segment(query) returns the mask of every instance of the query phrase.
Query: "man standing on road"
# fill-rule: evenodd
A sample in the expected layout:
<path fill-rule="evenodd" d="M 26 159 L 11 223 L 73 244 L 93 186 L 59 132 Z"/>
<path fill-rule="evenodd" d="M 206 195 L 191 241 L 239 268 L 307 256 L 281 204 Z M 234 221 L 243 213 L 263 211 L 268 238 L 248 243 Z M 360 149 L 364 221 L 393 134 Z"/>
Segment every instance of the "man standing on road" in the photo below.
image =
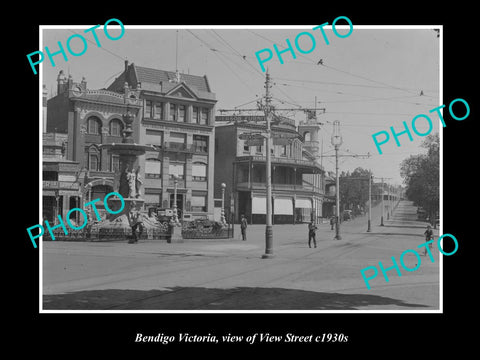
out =
<path fill-rule="evenodd" d="M 137 209 L 133 209 L 130 215 L 131 215 L 132 240 L 131 242 L 129 240 L 129 243 L 137 243 L 138 242 L 138 238 L 141 237 L 143 230 L 143 216 L 141 212 Z M 139 230 L 138 236 L 137 233 L 137 227 Z"/>
<path fill-rule="evenodd" d="M 331 216 L 330 220 L 331 230 L 334 230 L 335 218 L 335 216 Z"/>
<path fill-rule="evenodd" d="M 316 242 L 316 233 L 317 227 L 314 222 L 314 220 L 312 220 L 308 226 L 309 233 L 309 237 L 308 244 L 310 249 L 311 247 L 311 240 L 313 239 L 315 249 L 317 247 Z"/>
<path fill-rule="evenodd" d="M 427 229 L 424 233 L 426 242 L 427 242 L 432 239 L 433 241 L 433 232 L 430 225 L 427 225 Z M 426 256 L 427 252 L 427 250 L 425 246 L 424 256 Z M 431 242 L 429 245 L 430 248 L 432 248 Z"/>
<path fill-rule="evenodd" d="M 247 222 L 246 218 L 244 214 L 242 214 L 241 217 L 241 221 L 240 225 L 241 229 L 242 239 L 244 241 L 246 241 L 246 236 Z"/>

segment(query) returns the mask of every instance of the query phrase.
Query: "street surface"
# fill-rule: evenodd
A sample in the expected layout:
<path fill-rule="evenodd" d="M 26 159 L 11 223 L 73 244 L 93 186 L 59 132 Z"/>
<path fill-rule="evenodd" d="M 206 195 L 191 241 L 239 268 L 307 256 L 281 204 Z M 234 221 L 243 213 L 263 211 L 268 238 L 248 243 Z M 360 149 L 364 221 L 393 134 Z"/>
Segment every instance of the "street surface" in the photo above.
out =
<path fill-rule="evenodd" d="M 438 310 L 440 305 L 439 253 L 435 241 L 432 250 L 435 262 L 422 255 L 420 269 L 409 273 L 400 266 L 399 256 L 407 249 L 416 249 L 423 253 L 417 246 L 425 242 L 423 234 L 427 223 L 416 221 L 416 209 L 409 201 L 401 201 L 390 220 L 385 214 L 384 227 L 380 226 L 380 206 L 375 207 L 372 216 L 372 232 L 367 233 L 367 216 L 341 223 L 341 240 L 333 240 L 335 234 L 328 223 L 318 225 L 317 248 L 308 248 L 307 224 L 293 225 L 274 225 L 274 259 L 261 259 L 265 250 L 264 225 L 249 225 L 247 242 L 240 240 L 240 227 L 235 224 L 235 238 L 218 240 L 187 240 L 183 243 L 149 240 L 129 245 L 126 240 L 106 242 L 43 242 L 43 309 L 48 310 L 294 310 L 380 310 L 413 311 Z M 369 266 L 377 266 L 378 277 L 370 281 L 371 290 L 367 289 L 359 270 Z M 400 278 L 394 269 L 387 272 L 390 282 L 386 282 L 378 266 L 380 260 L 386 269 L 392 265 L 392 255 L 396 259 L 402 274 Z M 412 253 L 404 257 L 405 265 L 414 269 L 417 259 Z M 435 240 L 439 230 L 434 230 Z"/>

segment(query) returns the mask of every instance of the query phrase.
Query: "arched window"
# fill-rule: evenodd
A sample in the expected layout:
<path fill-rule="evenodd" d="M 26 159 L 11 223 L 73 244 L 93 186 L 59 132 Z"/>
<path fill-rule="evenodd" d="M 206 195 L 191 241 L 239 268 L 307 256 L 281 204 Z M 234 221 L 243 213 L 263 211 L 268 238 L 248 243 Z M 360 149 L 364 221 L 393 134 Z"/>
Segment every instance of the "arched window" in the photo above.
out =
<path fill-rule="evenodd" d="M 88 134 L 93 134 L 97 135 L 100 134 L 101 130 L 101 121 L 98 117 L 94 116 L 92 116 L 88 118 L 87 125 L 87 130 Z"/>
<path fill-rule="evenodd" d="M 110 159 L 110 171 L 117 173 L 120 171 L 120 159 L 119 155 L 113 154 L 111 154 Z"/>
<path fill-rule="evenodd" d="M 311 141 L 311 135 L 309 131 L 307 131 L 302 135 L 304 136 L 304 140 L 305 142 L 310 141 Z"/>
<path fill-rule="evenodd" d="M 93 146 L 91 146 L 88 151 L 87 156 L 88 165 L 88 169 L 92 171 L 99 171 L 100 169 L 100 154 L 97 148 Z"/>
<path fill-rule="evenodd" d="M 110 121 L 109 126 L 109 134 L 112 136 L 116 136 L 120 137 L 122 136 L 123 128 L 123 123 L 118 119 L 114 119 Z"/>

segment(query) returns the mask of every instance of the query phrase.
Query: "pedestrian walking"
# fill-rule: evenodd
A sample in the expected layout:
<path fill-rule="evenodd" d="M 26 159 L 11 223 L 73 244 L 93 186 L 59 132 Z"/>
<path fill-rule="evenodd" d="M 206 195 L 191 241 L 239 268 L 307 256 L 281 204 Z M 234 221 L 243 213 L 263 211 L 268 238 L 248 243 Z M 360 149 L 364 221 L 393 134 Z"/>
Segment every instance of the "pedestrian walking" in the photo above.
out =
<path fill-rule="evenodd" d="M 317 247 L 316 242 L 316 233 L 317 227 L 314 222 L 314 220 L 313 220 L 309 223 L 308 228 L 309 231 L 308 236 L 308 244 L 310 249 L 311 247 L 311 240 L 313 239 L 314 246 L 315 248 Z"/>
<path fill-rule="evenodd" d="M 430 225 L 427 225 L 427 228 L 425 232 L 424 233 L 426 241 L 427 242 L 431 240 L 433 240 L 433 230 L 432 230 Z M 427 252 L 427 250 L 425 246 L 424 256 L 426 256 Z M 432 244 L 430 242 L 429 246 L 430 250 L 432 248 Z"/>
<path fill-rule="evenodd" d="M 245 241 L 246 241 L 246 238 L 247 224 L 248 226 L 247 221 L 246 216 L 242 214 L 241 216 L 240 229 L 241 227 L 242 240 Z"/>
<path fill-rule="evenodd" d="M 331 216 L 330 220 L 331 230 L 334 230 L 335 218 L 335 216 Z"/>

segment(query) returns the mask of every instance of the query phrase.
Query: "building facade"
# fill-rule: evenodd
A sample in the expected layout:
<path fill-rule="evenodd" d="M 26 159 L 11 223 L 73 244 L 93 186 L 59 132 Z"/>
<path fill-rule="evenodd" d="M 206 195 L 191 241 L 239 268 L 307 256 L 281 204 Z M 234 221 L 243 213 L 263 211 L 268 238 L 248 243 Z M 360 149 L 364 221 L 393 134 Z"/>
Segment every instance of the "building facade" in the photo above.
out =
<path fill-rule="evenodd" d="M 51 98 L 47 102 L 46 128 L 48 132 L 61 133 L 66 137 L 65 159 L 78 164 L 79 171 L 77 178 L 79 189 L 79 200 L 80 206 L 98 197 L 102 202 L 95 203 L 100 213 L 104 212 L 103 197 L 114 190 L 115 176 L 119 166 L 119 157 L 111 154 L 100 145 L 122 141 L 122 134 L 124 126 L 123 116 L 128 110 L 136 116 L 133 126 L 135 140 L 139 142 L 139 131 L 142 102 L 137 91 L 126 87 L 122 93 L 118 93 L 106 90 L 89 90 L 85 78 L 78 82 L 74 82 L 71 76 L 66 77 L 61 70 L 57 79 L 57 95 Z"/>
<path fill-rule="evenodd" d="M 216 116 L 215 143 L 215 179 L 216 199 L 222 195 L 216 190 L 221 188 L 220 183 L 226 183 L 225 200 L 227 213 L 238 222 L 241 214 L 245 214 L 249 223 L 265 223 L 266 215 L 266 152 L 264 140 L 248 140 L 241 134 L 260 133 L 267 128 L 263 116 Z M 324 171 L 314 156 L 305 147 L 303 138 L 297 130 L 294 120 L 278 117 L 271 127 L 274 136 L 271 151 L 272 200 L 273 224 L 291 224 L 308 222 L 312 219 L 319 221 L 322 216 L 322 206 L 324 198 L 324 187 L 322 179 Z"/>
<path fill-rule="evenodd" d="M 149 151 L 139 159 L 144 181 L 144 199 L 147 208 L 173 208 L 175 186 L 177 195 L 177 207 L 180 217 L 185 214 L 192 218 L 213 218 L 214 210 L 213 194 L 214 186 L 214 119 L 216 99 L 211 89 L 206 76 L 198 76 L 143 67 L 125 62 L 124 72 L 107 88 L 111 91 L 122 92 L 123 88 L 132 88 L 137 90 L 143 106 L 139 118 L 139 143 L 153 145 L 158 151 Z"/>
<path fill-rule="evenodd" d="M 42 209 L 43 219 L 48 221 L 52 224 L 58 224 L 58 215 L 64 219 L 69 210 L 79 206 L 81 199 L 80 184 L 78 180 L 79 174 L 79 166 L 78 162 L 72 161 L 66 159 L 67 142 L 67 134 L 57 133 L 43 133 L 42 154 Z"/>

